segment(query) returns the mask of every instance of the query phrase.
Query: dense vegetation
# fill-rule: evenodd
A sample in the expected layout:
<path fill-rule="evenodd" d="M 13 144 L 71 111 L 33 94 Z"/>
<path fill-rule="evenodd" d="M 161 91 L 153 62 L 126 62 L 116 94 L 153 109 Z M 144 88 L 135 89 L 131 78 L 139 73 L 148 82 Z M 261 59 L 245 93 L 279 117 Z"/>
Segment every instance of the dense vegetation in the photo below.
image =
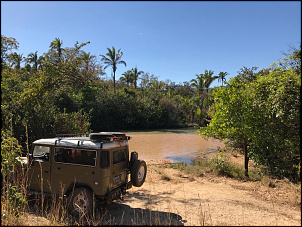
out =
<path fill-rule="evenodd" d="M 17 142 L 10 138 L 16 138 L 21 147 L 15 155 L 21 151 L 25 152 L 32 141 L 65 133 L 86 133 L 92 131 L 108 131 L 136 129 L 183 127 L 194 124 L 201 126 L 201 135 L 225 139 L 234 146 L 242 149 L 246 156 L 246 175 L 248 175 L 247 163 L 250 158 L 257 164 L 265 166 L 271 174 L 288 177 L 297 180 L 300 174 L 300 106 L 301 70 L 301 50 L 294 49 L 283 61 L 256 72 L 257 67 L 248 68 L 244 67 L 229 82 L 224 81 L 228 72 L 220 72 L 216 76 L 212 70 L 206 70 L 201 74 L 183 76 L 194 78 L 188 82 L 177 84 L 169 80 L 161 81 L 155 75 L 142 71 L 135 67 L 123 73 L 116 79 L 117 65 L 120 71 L 127 65 L 122 51 L 107 47 L 107 53 L 100 53 L 101 60 L 99 62 L 96 56 L 82 50 L 91 42 L 81 43 L 76 42 L 73 47 L 63 47 L 63 41 L 58 38 L 51 42 L 47 53 L 39 56 L 36 50 L 25 57 L 17 52 L 19 45 L 16 39 L 1 35 L 1 77 L 2 145 L 8 147 L 10 141 Z M 112 68 L 113 78 L 106 78 L 104 71 L 107 67 Z M 215 79 L 221 80 L 221 86 L 214 88 L 209 87 Z M 8 154 L 2 153 L 3 158 Z"/>
<path fill-rule="evenodd" d="M 13 38 L 9 38 L 2 35 L 1 39 L 2 111 L 2 130 L 9 130 L 12 125 L 13 136 L 19 140 L 24 148 L 25 136 L 27 127 L 29 138 L 29 144 L 34 140 L 44 137 L 52 137 L 57 134 L 68 133 L 85 133 L 91 131 L 110 131 L 119 130 L 181 127 L 193 124 L 205 125 L 206 114 L 205 107 L 209 106 L 209 97 L 206 104 L 203 100 L 209 96 L 209 88 L 213 80 L 217 78 L 211 70 L 197 76 L 197 80 L 176 85 L 173 81 L 159 81 L 157 77 L 147 72 L 140 71 L 135 67 L 123 73 L 117 81 L 115 75 L 117 68 L 121 63 L 120 72 L 127 62 L 122 59 L 124 53 L 114 48 L 107 48 L 107 54 L 100 54 L 102 61 L 97 61 L 97 56 L 86 53 L 83 49 L 89 42 L 79 44 L 77 41 L 73 47 L 64 47 L 63 42 L 58 38 L 50 43 L 49 51 L 41 56 L 36 52 L 30 54 L 26 57 L 16 52 L 19 46 L 18 42 Z M 113 78 L 106 79 L 103 69 L 112 68 Z"/>
<path fill-rule="evenodd" d="M 214 102 L 212 106 L 212 120 L 208 126 L 200 129 L 201 135 L 207 137 L 213 137 L 221 139 L 227 139 L 234 146 L 243 150 L 245 155 L 245 175 L 248 176 L 248 163 L 250 158 L 258 165 L 264 166 L 270 174 L 280 177 L 286 177 L 295 182 L 300 180 L 301 163 L 300 154 L 300 107 L 301 103 L 300 99 L 301 85 L 301 49 L 299 50 L 294 50 L 292 54 L 285 58 L 277 64 L 273 64 L 270 68 L 261 71 L 257 73 L 253 72 L 258 68 L 247 69 L 243 69 L 236 77 L 232 78 L 226 83 L 226 87 L 222 89 L 217 89 L 213 92 L 214 98 Z"/>

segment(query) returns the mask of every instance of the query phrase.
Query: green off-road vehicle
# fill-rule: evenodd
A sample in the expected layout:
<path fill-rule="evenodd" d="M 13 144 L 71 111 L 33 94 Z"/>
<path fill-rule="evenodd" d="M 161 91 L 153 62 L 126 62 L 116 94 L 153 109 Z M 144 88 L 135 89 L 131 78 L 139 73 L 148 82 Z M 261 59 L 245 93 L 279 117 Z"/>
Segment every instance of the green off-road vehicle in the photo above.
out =
<path fill-rule="evenodd" d="M 67 137 L 59 136 L 57 138 L 41 139 L 34 142 L 32 148 L 29 158 L 28 181 L 29 192 L 41 194 L 61 196 L 67 197 L 68 205 L 68 211 L 76 215 L 84 213 L 90 213 L 94 208 L 95 201 L 110 204 L 113 200 L 122 199 L 128 189 L 133 186 L 140 187 L 144 182 L 146 177 L 147 169 L 146 163 L 142 160 L 138 160 L 138 153 L 132 152 L 129 158 L 129 149 L 128 140 L 131 138 L 120 132 L 102 132 L 98 133 L 91 133 L 84 136 L 71 136 Z"/>

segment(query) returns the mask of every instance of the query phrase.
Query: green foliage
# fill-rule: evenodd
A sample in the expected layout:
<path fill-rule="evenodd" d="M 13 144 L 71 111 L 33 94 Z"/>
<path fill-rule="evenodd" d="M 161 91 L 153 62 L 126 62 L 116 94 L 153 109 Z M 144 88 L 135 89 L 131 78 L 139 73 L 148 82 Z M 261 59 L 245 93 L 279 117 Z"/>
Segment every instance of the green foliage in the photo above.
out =
<path fill-rule="evenodd" d="M 15 167 L 20 166 L 20 163 L 15 158 L 20 157 L 21 153 L 21 148 L 16 138 L 12 137 L 11 132 L 9 131 L 5 131 L 1 128 L 1 159 L 2 157 L 1 164 L 1 171 L 3 179 L 12 177 L 11 176 L 13 172 L 14 174 L 15 168 Z M 7 180 L 11 180 L 13 179 L 9 179 Z"/>
<path fill-rule="evenodd" d="M 82 110 L 81 110 L 77 112 L 67 113 L 64 111 L 63 113 L 59 113 L 55 115 L 54 124 L 54 134 L 72 134 L 75 132 L 84 134 L 85 133 L 89 133 L 90 131 L 90 127 L 89 114 L 86 113 Z"/>
<path fill-rule="evenodd" d="M 27 201 L 23 194 L 19 192 L 17 186 L 9 186 L 8 189 L 9 204 L 11 209 L 11 215 L 17 216 L 18 218 L 19 214 L 19 210 L 21 210 L 26 204 L 27 206 Z"/>
<path fill-rule="evenodd" d="M 295 73 L 294 69 L 288 69 L 284 71 L 274 71 L 265 77 L 261 77 L 256 81 L 251 84 L 255 98 L 254 104 L 257 108 L 258 112 L 261 117 L 255 118 L 254 124 L 261 125 L 261 127 L 256 127 L 255 125 L 252 135 L 251 154 L 254 160 L 258 163 L 269 167 L 271 173 L 278 176 L 285 176 L 290 178 L 296 182 L 299 178 L 300 152 L 300 103 L 301 75 Z"/>
<path fill-rule="evenodd" d="M 200 134 L 204 137 L 213 137 L 221 139 L 228 139 L 235 142 L 241 148 L 247 150 L 248 154 L 246 161 L 250 158 L 257 164 L 267 166 L 271 174 L 280 177 L 287 177 L 294 181 L 299 180 L 300 174 L 300 103 L 301 73 L 297 74 L 297 70 L 290 68 L 277 68 L 268 72 L 254 73 L 255 68 L 250 69 L 244 68 L 237 77 L 232 78 L 227 84 L 226 88 L 218 88 L 213 92 L 214 96 L 214 113 L 210 124 L 204 128 L 200 128 Z"/>
<path fill-rule="evenodd" d="M 178 163 L 174 163 L 170 165 L 170 168 L 183 170 L 188 166 L 187 163 L 183 162 L 176 162 Z"/>
<path fill-rule="evenodd" d="M 16 51 L 19 47 L 19 43 L 15 40 L 17 39 L 10 37 L 6 37 L 3 35 L 1 35 L 1 69 L 7 65 L 7 61 L 9 57 L 8 57 L 12 52 L 12 50 L 16 49 Z"/>
<path fill-rule="evenodd" d="M 217 88 L 213 93 L 214 97 L 215 113 L 211 122 L 209 126 L 205 128 L 200 128 L 200 134 L 205 137 L 212 137 L 222 139 L 228 138 L 234 140 L 239 141 L 243 143 L 249 139 L 248 134 L 250 130 L 248 123 L 251 119 L 250 118 L 252 115 L 253 110 L 250 108 L 251 98 L 244 88 L 242 88 L 242 84 L 238 81 L 238 78 L 232 78 L 229 82 L 227 87 L 223 89 Z"/>
<path fill-rule="evenodd" d="M 210 161 L 218 175 L 220 175 L 234 178 L 239 179 L 244 179 L 245 177 L 244 173 L 244 169 L 241 167 L 233 164 L 228 160 L 227 156 L 222 153 L 224 152 L 219 152 L 219 154 L 218 156 L 214 156 Z"/>

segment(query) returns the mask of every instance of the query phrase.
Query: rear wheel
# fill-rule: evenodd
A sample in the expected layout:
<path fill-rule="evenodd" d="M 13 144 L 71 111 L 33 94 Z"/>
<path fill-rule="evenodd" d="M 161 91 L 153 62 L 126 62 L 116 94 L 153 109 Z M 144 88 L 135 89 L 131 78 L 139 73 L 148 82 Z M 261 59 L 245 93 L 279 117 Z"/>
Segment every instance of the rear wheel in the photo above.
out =
<path fill-rule="evenodd" d="M 138 187 L 142 186 L 145 180 L 147 171 L 147 167 L 145 161 L 141 160 L 136 160 L 133 165 L 131 171 L 131 179 L 133 186 Z"/>
<path fill-rule="evenodd" d="M 73 215 L 78 216 L 76 217 L 81 217 L 85 215 L 90 215 L 92 214 L 93 206 L 93 193 L 90 189 L 83 187 L 77 187 L 79 188 L 75 188 L 73 192 L 71 192 L 68 198 L 68 211 Z"/>

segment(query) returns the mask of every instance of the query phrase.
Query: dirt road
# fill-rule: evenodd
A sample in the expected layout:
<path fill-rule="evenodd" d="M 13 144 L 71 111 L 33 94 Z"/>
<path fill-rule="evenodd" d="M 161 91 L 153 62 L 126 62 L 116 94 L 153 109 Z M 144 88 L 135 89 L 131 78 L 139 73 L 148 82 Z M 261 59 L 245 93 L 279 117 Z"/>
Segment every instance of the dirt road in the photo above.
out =
<path fill-rule="evenodd" d="M 235 225 L 239 226 L 248 225 L 281 226 L 286 226 L 301 225 L 301 188 L 284 181 L 276 182 L 276 188 L 272 188 L 261 184 L 261 182 L 244 182 L 222 177 L 195 177 L 187 176 L 175 169 L 167 168 L 167 164 L 160 164 L 149 161 L 148 166 L 148 173 L 146 181 L 142 187 L 138 188 L 134 187 L 128 191 L 123 201 L 113 203 L 105 209 L 106 213 L 103 224 L 141 225 L 188 225 L 192 226 L 203 225 Z M 165 179 L 161 176 L 167 176 Z"/>

